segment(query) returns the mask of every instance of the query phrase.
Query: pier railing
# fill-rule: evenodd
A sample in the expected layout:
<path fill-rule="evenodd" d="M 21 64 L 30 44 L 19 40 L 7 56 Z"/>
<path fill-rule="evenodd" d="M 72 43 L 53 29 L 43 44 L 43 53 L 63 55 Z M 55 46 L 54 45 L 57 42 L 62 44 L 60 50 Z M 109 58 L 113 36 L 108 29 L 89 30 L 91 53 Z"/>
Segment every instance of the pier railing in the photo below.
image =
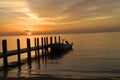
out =
<path fill-rule="evenodd" d="M 21 47 L 20 44 L 20 39 L 15 40 L 17 41 L 17 49 L 15 50 L 8 51 L 7 48 L 7 40 L 5 39 L 6 40 L 2 40 L 2 52 L 0 52 L 0 58 L 3 58 L 3 67 L 5 70 L 8 66 L 9 61 L 8 63 L 8 57 L 10 56 L 17 55 L 18 62 L 18 66 L 22 65 L 21 64 L 21 54 L 23 53 L 27 53 L 27 60 L 30 65 L 31 61 L 31 53 L 32 55 L 31 51 L 35 51 L 35 57 L 36 55 L 39 60 L 40 58 L 40 50 L 42 50 L 42 54 L 45 52 L 52 51 L 47 49 L 50 48 L 51 48 L 52 45 L 57 43 L 61 44 L 61 40 L 59 35 L 58 40 L 57 42 L 56 36 L 54 37 L 49 37 L 51 38 L 45 37 L 41 37 L 41 43 L 40 45 L 39 38 L 35 38 L 34 41 L 34 45 L 36 46 L 32 47 L 31 46 L 31 42 L 30 38 L 27 38 L 26 41 L 27 45 L 26 43 L 27 47 L 25 48 L 19 48 Z M 54 38 L 54 43 L 53 41 Z M 50 43 L 47 42 L 49 41 Z M 49 38 L 50 40 L 48 40 Z"/>

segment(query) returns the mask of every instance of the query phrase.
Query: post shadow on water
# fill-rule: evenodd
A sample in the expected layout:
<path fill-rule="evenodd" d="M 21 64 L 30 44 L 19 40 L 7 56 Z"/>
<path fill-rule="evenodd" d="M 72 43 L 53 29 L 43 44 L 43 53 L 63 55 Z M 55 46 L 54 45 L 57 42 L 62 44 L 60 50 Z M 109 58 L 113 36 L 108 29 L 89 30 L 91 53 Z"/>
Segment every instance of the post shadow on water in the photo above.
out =
<path fill-rule="evenodd" d="M 35 51 L 37 55 L 38 56 L 34 55 L 36 56 L 30 56 L 32 57 L 30 61 L 28 61 L 28 58 L 27 58 L 23 60 L 22 59 L 20 64 L 16 61 L 17 62 L 12 62 L 8 64 L 8 67 L 5 67 L 5 68 L 1 66 L 0 69 L 0 73 L 4 74 L 2 75 L 0 75 L 0 76 L 7 77 L 8 74 L 9 76 L 9 71 L 13 69 L 17 68 L 18 72 L 18 74 L 17 72 L 19 78 L 22 72 L 22 65 L 27 64 L 28 64 L 28 73 L 31 74 L 32 66 L 32 62 L 35 61 L 37 65 L 36 67 L 37 67 L 39 71 L 41 67 L 39 67 L 43 64 L 47 64 L 47 60 L 54 60 L 62 58 L 63 56 L 67 54 L 71 51 L 73 50 L 58 52 L 50 52 L 46 49 L 43 49 L 43 51 L 42 55 L 39 55 L 40 52 L 37 50 Z"/>

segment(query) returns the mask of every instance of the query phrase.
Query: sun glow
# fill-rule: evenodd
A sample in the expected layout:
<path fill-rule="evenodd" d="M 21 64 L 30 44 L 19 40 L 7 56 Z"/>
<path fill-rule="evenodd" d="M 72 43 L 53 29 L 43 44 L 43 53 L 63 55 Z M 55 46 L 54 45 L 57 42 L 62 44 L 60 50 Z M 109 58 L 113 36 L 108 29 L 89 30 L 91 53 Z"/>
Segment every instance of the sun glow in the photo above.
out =
<path fill-rule="evenodd" d="M 45 24 L 43 25 L 47 24 L 45 25 L 50 24 L 54 25 L 55 23 L 48 20 L 53 20 L 53 21 L 58 19 L 62 19 L 60 18 L 54 18 L 56 19 L 52 18 L 40 18 L 34 14 L 29 12 L 25 14 L 30 18 L 23 18 L 29 22 L 32 22 L 29 24 Z"/>
<path fill-rule="evenodd" d="M 30 29 L 28 29 L 24 31 L 26 32 L 29 37 L 32 33 Z"/>
<path fill-rule="evenodd" d="M 28 32 L 28 36 L 29 36 L 33 33 L 30 32 Z"/>

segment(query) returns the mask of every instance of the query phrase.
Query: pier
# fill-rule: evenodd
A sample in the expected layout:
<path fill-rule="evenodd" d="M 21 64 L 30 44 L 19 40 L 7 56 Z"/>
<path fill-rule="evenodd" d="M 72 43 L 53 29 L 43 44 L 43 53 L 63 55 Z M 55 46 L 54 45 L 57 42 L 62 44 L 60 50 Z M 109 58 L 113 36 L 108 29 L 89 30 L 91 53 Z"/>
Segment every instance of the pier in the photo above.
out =
<path fill-rule="evenodd" d="M 26 46 L 28 47 L 24 48 L 21 48 L 20 43 L 20 39 L 17 39 L 16 41 L 17 45 L 17 49 L 15 50 L 10 50 L 12 51 L 7 50 L 7 40 L 5 39 L 6 40 L 2 40 L 2 52 L 0 52 L 0 58 L 3 58 L 3 69 L 6 70 L 9 65 L 8 57 L 11 56 L 17 55 L 17 60 L 18 58 L 17 65 L 20 69 L 20 67 L 21 63 L 22 65 L 21 58 L 21 54 L 26 53 L 27 53 L 27 61 L 30 66 L 31 64 L 32 55 L 31 57 L 32 54 L 31 51 L 35 51 L 34 56 L 35 54 L 35 59 L 36 57 L 39 61 L 41 55 L 40 56 L 40 51 L 41 49 L 41 53 L 42 55 L 46 55 L 49 51 L 49 53 L 53 50 L 51 48 L 55 46 L 56 44 L 59 45 L 63 45 L 63 43 L 61 43 L 61 39 L 59 35 L 57 39 L 56 35 L 55 37 L 51 37 L 47 38 L 49 37 L 34 38 L 34 47 L 31 47 L 31 42 L 30 38 L 27 38 L 26 41 Z M 40 44 L 39 39 L 41 39 L 41 43 Z"/>

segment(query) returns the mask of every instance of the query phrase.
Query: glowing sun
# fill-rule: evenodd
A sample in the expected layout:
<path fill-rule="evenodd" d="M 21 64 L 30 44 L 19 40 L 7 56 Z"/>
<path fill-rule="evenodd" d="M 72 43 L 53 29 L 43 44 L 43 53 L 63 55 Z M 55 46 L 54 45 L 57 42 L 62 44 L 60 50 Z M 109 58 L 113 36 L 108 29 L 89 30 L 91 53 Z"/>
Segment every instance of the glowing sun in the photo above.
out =
<path fill-rule="evenodd" d="M 29 37 L 32 33 L 30 32 L 28 32 Z"/>
<path fill-rule="evenodd" d="M 30 36 L 32 34 L 30 30 L 24 30 L 28 33 L 26 34 Z"/>

